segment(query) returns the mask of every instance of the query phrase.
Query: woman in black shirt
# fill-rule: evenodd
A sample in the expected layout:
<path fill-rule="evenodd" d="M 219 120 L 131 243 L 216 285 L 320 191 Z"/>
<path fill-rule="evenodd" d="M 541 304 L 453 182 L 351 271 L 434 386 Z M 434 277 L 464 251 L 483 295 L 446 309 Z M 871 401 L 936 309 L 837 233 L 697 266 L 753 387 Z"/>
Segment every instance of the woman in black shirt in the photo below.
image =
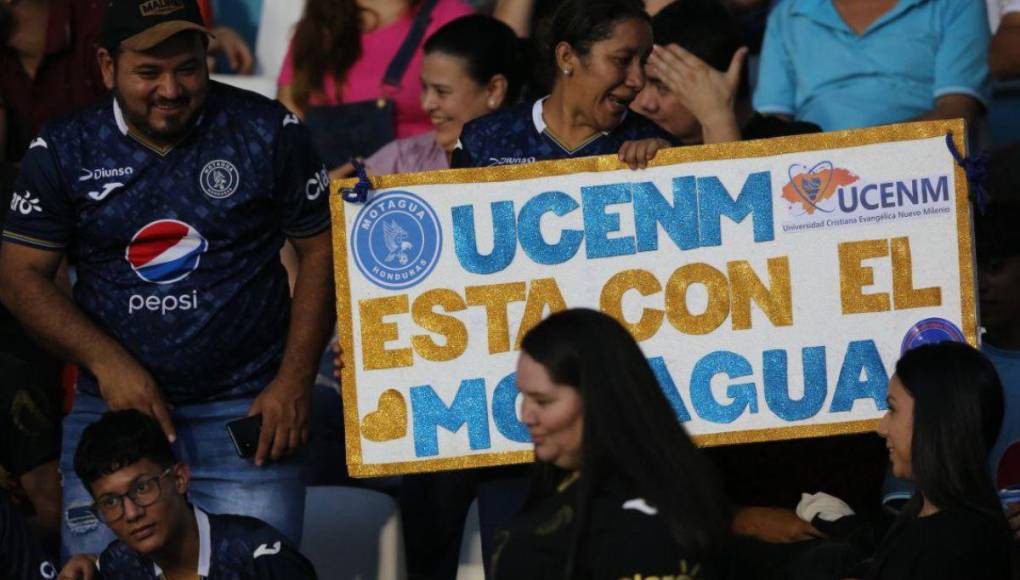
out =
<path fill-rule="evenodd" d="M 1003 416 L 1003 390 L 995 369 L 985 355 L 963 343 L 942 343 L 910 349 L 898 362 L 888 389 L 888 411 L 879 425 L 879 434 L 886 439 L 894 476 L 914 480 L 917 490 L 878 549 L 865 578 L 878 580 L 923 578 L 927 580 L 970 578 L 992 580 L 1011 578 L 1011 534 L 987 468 L 988 454 L 997 437 Z"/>
<path fill-rule="evenodd" d="M 719 561 L 727 535 L 729 516 L 726 502 L 706 463 L 674 414 L 640 348 L 628 332 L 613 318 L 594 310 L 575 309 L 553 314 L 523 338 L 516 376 L 523 400 L 521 416 L 531 435 L 539 468 L 528 503 L 512 524 L 495 538 L 492 564 L 494 580 L 533 579 L 622 579 L 684 577 L 708 580 L 721 577 Z"/>

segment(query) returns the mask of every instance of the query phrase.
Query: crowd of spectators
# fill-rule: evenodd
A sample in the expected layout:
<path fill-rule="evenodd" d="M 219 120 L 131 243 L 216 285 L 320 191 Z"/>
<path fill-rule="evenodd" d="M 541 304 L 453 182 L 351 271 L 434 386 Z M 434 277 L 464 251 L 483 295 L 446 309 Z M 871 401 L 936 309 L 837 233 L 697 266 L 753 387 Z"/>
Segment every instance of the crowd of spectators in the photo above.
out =
<path fill-rule="evenodd" d="M 306 484 L 375 485 L 400 499 L 410 577 L 453 579 L 465 513 L 477 497 L 489 577 L 902 578 L 1020 578 L 1020 502 L 1001 504 L 995 491 L 1020 485 L 1020 135 L 991 125 L 997 111 L 1020 116 L 1020 0 L 309 0 L 294 4 L 295 24 L 277 77 L 276 101 L 211 80 L 210 71 L 251 74 L 259 57 L 208 0 L 0 0 L 0 578 L 59 578 L 312 578 L 316 572 L 299 551 Z M 659 391 L 637 344 L 612 318 L 580 309 L 553 315 L 523 338 L 518 370 L 522 420 L 535 436 L 537 468 L 430 474 L 367 484 L 346 479 L 334 350 L 326 345 L 333 320 L 327 183 L 364 165 L 370 176 L 614 154 L 632 168 L 642 168 L 662 149 L 957 117 L 966 120 L 971 146 L 992 149 L 985 184 L 993 202 L 974 214 L 982 346 L 939 345 L 906 352 L 889 384 L 889 409 L 877 433 L 696 449 Z M 834 522 L 803 519 L 795 509 L 805 491 L 840 498 L 856 515 Z M 250 458 L 239 458 L 224 425 L 244 416 L 259 416 L 262 428 Z M 578 515 L 548 533 L 532 532 L 568 507 Z M 360 143 L 338 155 L 328 138 Z"/>

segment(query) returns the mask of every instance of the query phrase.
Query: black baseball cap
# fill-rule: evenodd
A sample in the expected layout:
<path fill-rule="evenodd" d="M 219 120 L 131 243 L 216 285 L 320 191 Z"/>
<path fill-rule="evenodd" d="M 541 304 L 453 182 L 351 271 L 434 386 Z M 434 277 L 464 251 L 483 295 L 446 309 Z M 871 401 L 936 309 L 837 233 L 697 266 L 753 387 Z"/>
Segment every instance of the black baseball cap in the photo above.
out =
<path fill-rule="evenodd" d="M 187 30 L 195 30 L 212 37 L 205 25 L 196 0 L 110 0 L 104 11 L 101 34 L 101 45 L 108 50 L 114 50 L 120 47 L 136 51 L 144 51 L 152 48 L 174 35 Z"/>

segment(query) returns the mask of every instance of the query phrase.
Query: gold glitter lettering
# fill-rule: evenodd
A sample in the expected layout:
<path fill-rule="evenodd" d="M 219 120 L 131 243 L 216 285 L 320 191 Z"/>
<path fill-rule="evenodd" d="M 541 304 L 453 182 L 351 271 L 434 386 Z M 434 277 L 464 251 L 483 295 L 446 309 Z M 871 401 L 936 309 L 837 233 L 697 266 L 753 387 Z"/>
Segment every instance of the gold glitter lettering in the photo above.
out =
<path fill-rule="evenodd" d="M 510 302 L 525 301 L 526 286 L 524 282 L 467 287 L 465 291 L 466 301 L 469 306 L 482 306 L 486 308 L 488 334 L 488 346 L 490 355 L 510 351 L 509 326 L 508 322 L 507 307 Z"/>
<path fill-rule="evenodd" d="M 893 281 L 893 302 L 895 309 L 907 309 L 941 305 L 941 287 L 932 287 L 917 289 L 913 288 L 913 277 L 912 258 L 909 237 L 899 237 L 891 240 L 892 267 Z"/>
<path fill-rule="evenodd" d="M 665 301 L 666 315 L 671 325 L 684 334 L 699 335 L 707 334 L 718 328 L 725 320 L 729 312 L 729 290 L 726 275 L 706 263 L 692 263 L 680 267 L 671 276 L 665 289 Z M 704 313 L 695 315 L 687 308 L 687 291 L 692 284 L 701 284 L 705 286 L 708 294 L 708 304 Z"/>
<path fill-rule="evenodd" d="M 408 347 L 388 350 L 385 343 L 399 339 L 398 325 L 392 322 L 384 322 L 384 317 L 388 315 L 407 313 L 410 305 L 406 294 L 363 300 L 359 301 L 363 366 L 367 370 L 409 367 L 413 365 L 413 356 L 412 349 Z"/>
<path fill-rule="evenodd" d="M 553 278 L 536 279 L 531 282 L 528 289 L 526 306 L 515 342 L 515 350 L 519 350 L 521 341 L 524 335 L 540 322 L 546 316 L 545 309 L 549 307 L 549 315 L 566 309 L 566 304 L 558 285 Z"/>
<path fill-rule="evenodd" d="M 651 272 L 639 269 L 621 271 L 611 277 L 604 286 L 600 298 L 600 309 L 607 314 L 615 318 L 624 325 L 637 341 L 644 341 L 654 336 L 661 326 L 665 312 L 659 309 L 644 308 L 639 322 L 633 323 L 626 320 L 623 313 L 622 302 L 624 294 L 631 289 L 637 290 L 643 297 L 663 291 L 661 284 Z"/>
<path fill-rule="evenodd" d="M 775 327 L 793 325 L 792 306 L 792 290 L 788 257 L 768 258 L 769 287 L 765 286 L 755 272 L 748 261 L 734 261 L 727 264 L 731 290 L 732 328 L 736 330 L 750 329 L 752 325 L 751 306 L 752 300 L 760 307 Z"/>
<path fill-rule="evenodd" d="M 888 240 L 865 240 L 840 243 L 838 247 L 840 274 L 840 289 L 843 314 L 854 314 L 886 311 L 890 310 L 890 298 L 887 293 L 867 294 L 862 293 L 863 288 L 874 284 L 874 272 L 872 268 L 861 263 L 865 260 L 885 256 L 889 253 Z"/>
<path fill-rule="evenodd" d="M 427 360 L 443 362 L 456 359 L 464 353 L 468 345 L 468 333 L 465 325 L 459 318 L 435 312 L 436 306 L 440 306 L 447 312 L 463 311 L 467 307 L 461 296 L 452 290 L 439 288 L 427 291 L 415 299 L 412 306 L 412 316 L 415 323 L 423 329 L 437 334 L 446 338 L 445 345 L 438 345 L 432 337 L 426 334 L 412 336 L 411 342 L 416 353 Z"/>

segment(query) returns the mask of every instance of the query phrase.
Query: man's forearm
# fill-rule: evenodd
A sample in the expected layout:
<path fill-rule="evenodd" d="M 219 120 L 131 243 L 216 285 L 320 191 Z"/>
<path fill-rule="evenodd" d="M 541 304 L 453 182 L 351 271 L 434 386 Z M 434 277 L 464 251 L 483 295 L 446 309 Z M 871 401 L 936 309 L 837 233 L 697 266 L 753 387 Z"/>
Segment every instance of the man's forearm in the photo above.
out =
<path fill-rule="evenodd" d="M 914 119 L 916 121 L 923 121 L 962 118 L 969 124 L 975 120 L 982 109 L 980 102 L 975 98 L 968 95 L 958 94 L 951 94 L 938 98 L 932 110 Z"/>
<path fill-rule="evenodd" d="M 127 355 L 126 351 L 115 341 L 98 327 L 53 281 L 38 273 L 30 271 L 19 271 L 15 276 L 6 270 L 2 274 L 6 280 L 0 284 L 0 298 L 28 332 L 62 359 L 79 363 L 93 371 L 104 363 Z"/>
<path fill-rule="evenodd" d="M 314 377 L 318 362 L 331 332 L 333 317 L 332 255 L 328 240 L 328 234 L 325 234 L 327 243 L 312 249 L 294 245 L 298 252 L 298 270 L 294 287 L 291 316 L 284 354 L 279 371 L 280 375 L 311 381 Z"/>

